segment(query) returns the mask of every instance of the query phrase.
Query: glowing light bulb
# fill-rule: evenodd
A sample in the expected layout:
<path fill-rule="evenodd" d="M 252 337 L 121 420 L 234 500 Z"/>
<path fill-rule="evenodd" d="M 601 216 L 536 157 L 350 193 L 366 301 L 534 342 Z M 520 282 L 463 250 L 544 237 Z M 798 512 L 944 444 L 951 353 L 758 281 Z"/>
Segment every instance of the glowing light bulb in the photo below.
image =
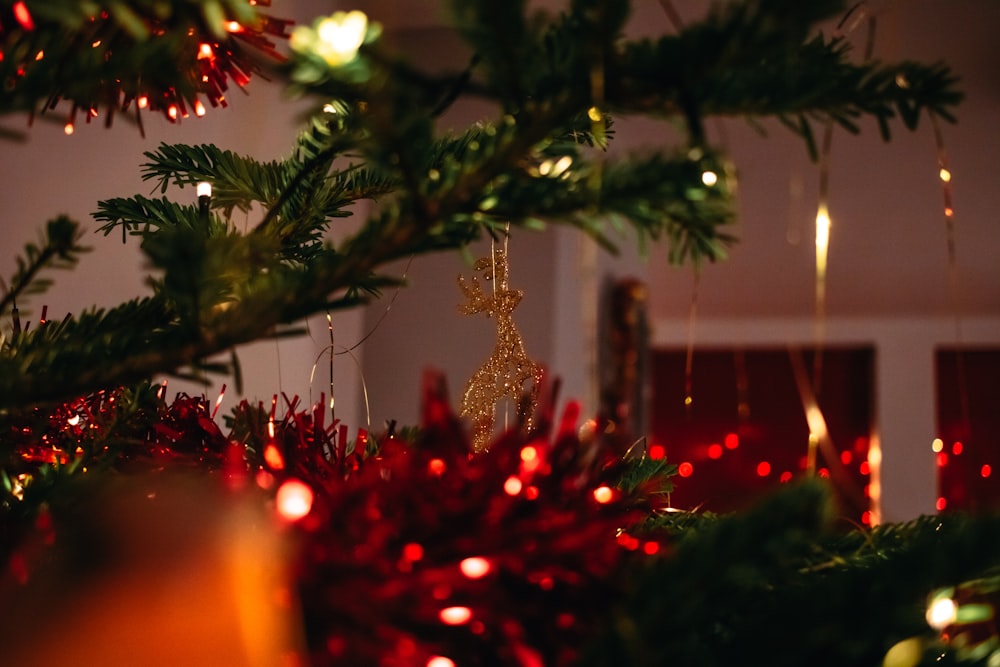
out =
<path fill-rule="evenodd" d="M 206 43 L 200 43 L 198 52 L 197 59 L 210 59 L 214 57 L 214 52 L 210 44 Z"/>
<path fill-rule="evenodd" d="M 939 172 L 939 177 L 942 182 L 947 183 L 951 181 L 952 176 L 950 171 L 946 168 L 942 167 Z"/>
<path fill-rule="evenodd" d="M 701 179 L 704 185 L 711 187 L 717 184 L 718 180 L 718 176 L 714 171 L 707 170 L 702 173 Z"/>
<path fill-rule="evenodd" d="M 763 477 L 767 477 L 771 472 L 771 464 L 767 461 L 762 461 L 758 463 L 756 470 L 758 476 Z"/>
<path fill-rule="evenodd" d="M 368 26 L 367 16 L 362 11 L 354 10 L 349 12 L 338 11 L 320 21 L 315 31 L 306 26 L 301 26 L 293 31 L 290 37 L 290 44 L 294 50 L 302 52 L 312 52 L 324 59 L 329 66 L 336 67 L 348 63 L 354 59 L 367 34 Z"/>
<path fill-rule="evenodd" d="M 406 560 L 415 562 L 421 560 L 424 555 L 424 548 L 418 543 L 407 543 L 403 549 L 403 556 Z"/>
<path fill-rule="evenodd" d="M 719 443 L 714 443 L 709 446 L 707 450 L 707 454 L 710 459 L 716 460 L 721 458 L 724 452 L 723 448 Z"/>
<path fill-rule="evenodd" d="M 989 478 L 992 473 L 992 469 L 989 464 L 985 464 L 981 467 L 980 474 L 982 478 Z"/>
<path fill-rule="evenodd" d="M 196 116 L 203 117 L 206 113 L 206 108 L 200 100 L 196 100 L 194 104 L 194 108 Z"/>
<path fill-rule="evenodd" d="M 179 111 L 176 105 L 171 104 L 168 108 L 167 113 L 171 120 L 176 120 L 179 115 Z"/>
<path fill-rule="evenodd" d="M 80 415 L 76 414 L 69 418 L 68 417 L 67 423 L 72 426 L 75 426 L 79 424 L 81 419 Z"/>
<path fill-rule="evenodd" d="M 932 451 L 936 453 L 943 451 L 944 445 L 943 440 L 940 438 L 935 438 L 932 442 Z"/>
<path fill-rule="evenodd" d="M 13 8 L 14 16 L 24 29 L 30 31 L 35 29 L 35 25 L 24 1 L 20 0 L 14 3 Z"/>
<path fill-rule="evenodd" d="M 285 466 L 283 455 L 275 444 L 269 443 L 264 450 L 264 460 L 271 469 L 275 470 L 282 470 Z"/>
<path fill-rule="evenodd" d="M 71 135 L 75 132 L 75 127 L 73 123 L 69 122 L 64 125 L 64 133 L 67 135 Z"/>
<path fill-rule="evenodd" d="M 514 476 L 510 476 L 504 483 L 504 490 L 508 495 L 515 496 L 521 492 L 523 485 L 520 479 Z"/>
<path fill-rule="evenodd" d="M 560 176 L 572 165 L 572 158 L 569 156 L 563 156 L 553 165 L 552 172 L 552 176 Z"/>
<path fill-rule="evenodd" d="M 440 620 L 447 625 L 461 625 L 467 623 L 472 618 L 472 612 L 470 608 L 462 606 L 455 606 L 440 610 L 439 615 Z"/>
<path fill-rule="evenodd" d="M 442 656 L 433 656 L 428 659 L 425 667 L 456 667 L 456 664 L 449 658 Z"/>
<path fill-rule="evenodd" d="M 686 461 L 679 464 L 677 471 L 680 476 L 685 478 L 689 477 L 693 474 L 694 468 L 692 463 Z"/>
<path fill-rule="evenodd" d="M 949 597 L 944 596 L 933 599 L 926 612 L 926 622 L 933 628 L 939 631 L 943 630 L 956 621 L 958 608 L 954 600 Z"/>
<path fill-rule="evenodd" d="M 606 504 L 612 501 L 614 494 L 613 490 L 609 487 L 605 485 L 597 488 L 593 491 L 593 496 L 596 501 L 601 504 Z"/>
<path fill-rule="evenodd" d="M 202 181 L 204 182 L 199 182 L 196 186 L 196 192 L 198 197 L 206 196 L 210 197 L 212 193 L 212 187 L 211 183 Z M 273 432 L 272 435 L 273 438 Z"/>
<path fill-rule="evenodd" d="M 478 579 L 487 575 L 492 568 L 490 563 L 487 559 L 480 557 L 470 557 L 460 561 L 459 568 L 463 575 L 471 579 Z"/>
<path fill-rule="evenodd" d="M 279 488 L 276 495 L 276 505 L 278 514 L 283 518 L 289 521 L 296 521 L 308 515 L 311 510 L 314 498 L 314 493 L 308 485 L 296 479 L 287 479 Z"/>
<path fill-rule="evenodd" d="M 137 105 L 139 109 L 144 109 L 148 108 L 148 97 L 144 95 L 140 95 L 137 100 Z"/>
<path fill-rule="evenodd" d="M 522 461 L 526 462 L 536 460 L 538 455 L 536 447 L 531 446 L 527 446 L 522 448 L 520 452 L 520 456 Z"/>

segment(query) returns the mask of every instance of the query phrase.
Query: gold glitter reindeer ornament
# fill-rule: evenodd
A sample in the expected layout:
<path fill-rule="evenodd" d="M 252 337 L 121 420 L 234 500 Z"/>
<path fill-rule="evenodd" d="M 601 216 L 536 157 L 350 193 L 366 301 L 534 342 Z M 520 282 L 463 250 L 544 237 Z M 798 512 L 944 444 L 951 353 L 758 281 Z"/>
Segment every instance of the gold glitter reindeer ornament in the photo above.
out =
<path fill-rule="evenodd" d="M 496 405 L 504 398 L 510 399 L 517 407 L 517 415 L 520 422 L 527 430 L 532 427 L 533 413 L 537 404 L 542 372 L 542 368 L 527 356 L 521 336 L 511 315 L 523 296 L 523 292 L 509 288 L 507 256 L 506 250 L 493 250 L 490 256 L 477 259 L 473 268 L 481 274 L 484 281 L 492 282 L 492 294 L 485 293 L 477 275 L 467 282 L 461 274 L 458 278 L 458 285 L 468 301 L 458 306 L 461 312 L 467 314 L 485 313 L 496 320 L 497 341 L 491 355 L 468 381 L 462 398 L 460 415 L 471 417 L 473 424 L 473 444 L 475 451 L 480 452 L 487 448 L 495 422 Z M 530 387 L 525 391 L 524 383 L 531 380 Z"/>

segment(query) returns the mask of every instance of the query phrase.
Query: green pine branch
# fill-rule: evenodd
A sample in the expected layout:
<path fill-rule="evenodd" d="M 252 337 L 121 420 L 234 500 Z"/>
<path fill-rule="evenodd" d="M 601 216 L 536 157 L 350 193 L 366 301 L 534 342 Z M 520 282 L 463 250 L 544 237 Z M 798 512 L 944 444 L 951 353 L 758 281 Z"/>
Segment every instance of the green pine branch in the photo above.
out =
<path fill-rule="evenodd" d="M 43 293 L 51 286 L 52 280 L 39 274 L 48 269 L 72 269 L 78 262 L 81 255 L 90 249 L 81 245 L 82 233 L 77 223 L 65 216 L 60 216 L 47 223 L 45 230 L 38 244 L 29 243 L 25 245 L 24 255 L 16 259 L 18 269 L 9 281 L 9 286 L 0 297 L 0 314 L 5 314 L 15 304 L 18 297 Z"/>
<path fill-rule="evenodd" d="M 724 257 L 733 215 L 728 164 L 704 143 L 699 129 L 705 115 L 720 114 L 774 115 L 808 138 L 811 123 L 829 118 L 851 127 L 863 116 L 874 116 L 881 124 L 898 115 L 908 128 L 927 110 L 947 118 L 960 97 L 946 68 L 911 65 L 851 64 L 846 41 L 810 37 L 815 21 L 830 17 L 840 2 L 802 3 L 774 0 L 721 4 L 680 33 L 655 40 L 629 41 L 622 36 L 628 3 L 580 0 L 559 16 L 525 16 L 522 4 L 456 3 L 457 25 L 476 53 L 469 70 L 438 74 L 418 71 L 380 42 L 373 27 L 355 58 L 332 65 L 311 52 L 295 52 L 278 74 L 323 103 L 285 159 L 266 163 L 212 146 L 162 146 L 147 154 L 142 177 L 156 182 L 162 192 L 204 181 L 213 183 L 212 212 L 206 216 L 190 205 L 139 196 L 101 201 L 95 216 L 106 234 L 117 229 L 138 237 L 155 273 L 149 278 L 163 317 L 115 335 L 114 321 L 90 349 L 58 337 L 51 355 L 10 360 L 8 384 L 0 399 L 21 404 L 56 398 L 55 386 L 69 395 L 160 372 L 181 372 L 243 342 L 270 335 L 323 308 L 354 304 L 395 279 L 380 273 L 388 262 L 413 255 L 459 248 L 486 233 L 498 234 L 508 223 L 526 228 L 554 222 L 569 223 L 605 242 L 609 226 L 632 225 L 643 239 L 665 239 L 673 261 L 695 263 Z M 613 139 L 610 111 L 683 120 L 690 131 L 686 145 L 610 160 L 603 151 Z M 436 125 L 442 99 L 458 101 L 469 94 L 498 100 L 501 115 L 455 134 L 439 135 Z M 331 221 L 349 214 L 358 199 L 375 199 L 378 207 L 355 232 L 334 245 L 325 238 Z M 246 234 L 230 221 L 233 211 L 265 211 Z M 115 363 L 83 370 L 85 355 L 101 356 L 98 344 L 114 350 Z M 59 346 L 71 351 L 61 360 Z"/>

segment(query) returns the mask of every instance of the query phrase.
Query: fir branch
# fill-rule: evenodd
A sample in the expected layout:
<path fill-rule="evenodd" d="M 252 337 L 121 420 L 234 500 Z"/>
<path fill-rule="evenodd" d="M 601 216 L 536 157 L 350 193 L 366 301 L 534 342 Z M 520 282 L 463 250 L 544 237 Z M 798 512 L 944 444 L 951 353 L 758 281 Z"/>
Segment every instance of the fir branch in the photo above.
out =
<path fill-rule="evenodd" d="M 0 298 L 0 313 L 4 313 L 15 303 L 18 296 L 43 292 L 52 284 L 49 279 L 38 277 L 44 269 L 72 269 L 77 263 L 81 254 L 90 250 L 86 247 L 81 245 L 82 231 L 76 222 L 65 216 L 60 216 L 48 222 L 38 245 L 30 243 L 26 244 L 23 256 L 17 258 L 18 269 L 9 282 L 10 286 Z"/>

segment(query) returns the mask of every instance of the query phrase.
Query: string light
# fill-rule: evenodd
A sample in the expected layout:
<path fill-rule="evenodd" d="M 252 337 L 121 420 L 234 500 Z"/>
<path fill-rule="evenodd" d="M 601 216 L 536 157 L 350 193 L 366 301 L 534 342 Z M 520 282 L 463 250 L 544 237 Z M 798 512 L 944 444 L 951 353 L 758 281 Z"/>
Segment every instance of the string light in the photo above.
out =
<path fill-rule="evenodd" d="M 958 612 L 958 608 L 954 600 L 945 594 L 935 597 L 928 606 L 925 617 L 928 625 L 936 630 L 942 631 L 956 621 Z"/>
<path fill-rule="evenodd" d="M 614 496 L 614 492 L 610 487 L 603 485 L 593 490 L 593 496 L 596 501 L 601 504 L 606 504 L 611 502 Z"/>
<path fill-rule="evenodd" d="M 455 606 L 440 610 L 439 617 L 442 622 L 448 625 L 462 625 L 470 621 L 472 617 L 472 612 L 470 608 L 463 606 Z"/>
<path fill-rule="evenodd" d="M 487 575 L 492 568 L 490 563 L 487 559 L 480 557 L 470 557 L 460 561 L 459 568 L 463 575 L 470 579 L 479 579 Z"/>
<path fill-rule="evenodd" d="M 519 494 L 523 488 L 523 484 L 520 479 L 514 476 L 510 476 L 504 483 L 504 491 L 511 496 L 515 496 Z"/>
<path fill-rule="evenodd" d="M 293 478 L 285 481 L 279 488 L 276 495 L 276 508 L 279 515 L 286 520 L 294 522 L 305 517 L 311 510 L 314 498 L 314 494 L 311 488 L 303 482 Z"/>
<path fill-rule="evenodd" d="M 331 16 L 320 19 L 314 26 L 298 26 L 291 32 L 290 45 L 292 49 L 300 53 L 317 55 L 332 67 L 342 66 L 354 60 L 368 33 L 368 18 L 362 11 L 354 10 L 349 12 L 335 11 Z"/>
<path fill-rule="evenodd" d="M 13 4 L 13 11 L 15 18 L 25 30 L 31 31 L 35 29 L 35 25 L 26 5 L 22 0 L 19 0 Z"/>
<path fill-rule="evenodd" d="M 456 667 L 455 662 L 448 658 L 443 656 L 433 656 L 426 662 L 426 667 Z"/>

